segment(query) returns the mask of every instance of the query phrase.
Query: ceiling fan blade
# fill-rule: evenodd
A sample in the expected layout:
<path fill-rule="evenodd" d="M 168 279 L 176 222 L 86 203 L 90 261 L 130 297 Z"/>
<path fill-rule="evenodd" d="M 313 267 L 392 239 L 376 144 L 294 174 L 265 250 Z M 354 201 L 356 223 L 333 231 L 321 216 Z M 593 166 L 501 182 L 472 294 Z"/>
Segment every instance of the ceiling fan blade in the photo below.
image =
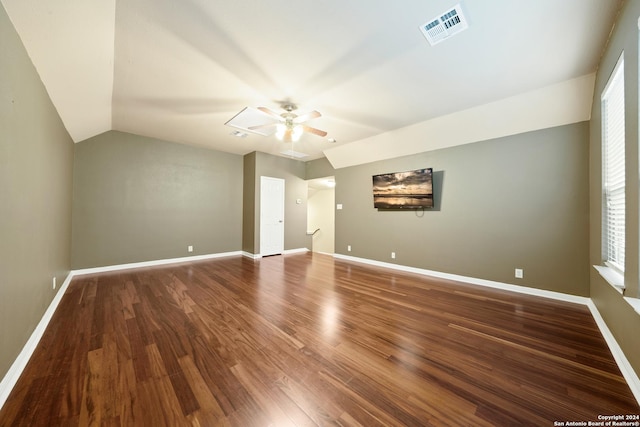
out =
<path fill-rule="evenodd" d="M 292 134 L 293 133 L 292 130 L 288 129 L 287 129 L 284 134 L 282 140 L 283 142 L 288 143 L 293 141 Z"/>
<path fill-rule="evenodd" d="M 321 137 L 325 137 L 327 134 L 327 132 L 311 127 L 305 125 L 301 125 L 304 131 L 310 133 L 317 135 Z"/>
<path fill-rule="evenodd" d="M 315 110 L 308 113 L 298 116 L 294 119 L 294 123 L 300 123 L 316 118 L 321 117 L 321 113 Z"/>
<path fill-rule="evenodd" d="M 269 123 L 265 124 L 251 126 L 246 129 L 252 130 L 256 130 L 263 129 L 275 126 L 279 123 Z"/>
<path fill-rule="evenodd" d="M 257 107 L 258 110 L 268 115 L 278 119 L 278 120 L 282 120 L 282 119 L 281 115 L 265 107 Z"/>

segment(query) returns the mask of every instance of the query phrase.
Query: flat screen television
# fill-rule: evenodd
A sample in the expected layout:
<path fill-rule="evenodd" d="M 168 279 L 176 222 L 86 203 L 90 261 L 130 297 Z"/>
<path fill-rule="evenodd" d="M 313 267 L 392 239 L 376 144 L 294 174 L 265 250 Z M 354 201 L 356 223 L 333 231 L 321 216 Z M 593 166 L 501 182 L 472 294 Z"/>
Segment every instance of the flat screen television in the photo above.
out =
<path fill-rule="evenodd" d="M 402 172 L 380 174 L 373 176 L 373 189 L 374 207 L 380 209 L 412 209 L 433 208 L 433 203 L 432 168 L 424 168 L 415 170 Z"/>

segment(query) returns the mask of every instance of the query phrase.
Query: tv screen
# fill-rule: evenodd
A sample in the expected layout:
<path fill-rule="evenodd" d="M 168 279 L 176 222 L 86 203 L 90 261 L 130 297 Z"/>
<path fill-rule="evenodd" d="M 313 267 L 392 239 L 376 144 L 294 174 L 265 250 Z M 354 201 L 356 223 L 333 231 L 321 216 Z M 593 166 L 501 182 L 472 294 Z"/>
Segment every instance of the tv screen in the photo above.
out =
<path fill-rule="evenodd" d="M 432 175 L 432 168 L 425 168 L 411 171 L 381 174 L 373 176 L 373 187 L 374 207 L 381 209 L 409 209 L 432 208 L 433 204 Z"/>

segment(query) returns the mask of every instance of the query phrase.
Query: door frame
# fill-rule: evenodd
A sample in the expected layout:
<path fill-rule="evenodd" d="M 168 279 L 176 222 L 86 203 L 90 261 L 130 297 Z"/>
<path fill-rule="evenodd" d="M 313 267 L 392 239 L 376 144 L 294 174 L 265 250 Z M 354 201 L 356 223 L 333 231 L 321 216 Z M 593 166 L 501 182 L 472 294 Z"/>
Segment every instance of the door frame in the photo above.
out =
<path fill-rule="evenodd" d="M 260 176 L 260 211 L 259 215 L 260 221 L 260 256 L 266 256 L 280 254 L 284 253 L 285 207 L 285 180 L 280 178 Z M 269 192 L 279 186 L 279 194 Z"/>

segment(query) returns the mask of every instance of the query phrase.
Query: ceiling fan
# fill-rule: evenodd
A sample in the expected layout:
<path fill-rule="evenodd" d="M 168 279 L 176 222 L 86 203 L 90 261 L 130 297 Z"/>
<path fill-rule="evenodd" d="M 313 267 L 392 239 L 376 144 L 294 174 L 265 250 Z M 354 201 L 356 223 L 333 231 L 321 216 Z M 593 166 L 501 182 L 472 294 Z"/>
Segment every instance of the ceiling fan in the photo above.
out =
<path fill-rule="evenodd" d="M 265 107 L 256 107 L 259 111 L 277 120 L 276 122 L 247 127 L 251 130 L 257 130 L 272 127 L 276 127 L 276 137 L 285 142 L 297 142 L 304 132 L 310 133 L 322 137 L 326 136 L 327 132 L 306 125 L 303 123 L 315 118 L 321 117 L 321 113 L 315 110 L 305 114 L 298 115 L 293 112 L 298 108 L 295 104 L 288 103 L 281 106 L 286 112 L 279 114 Z"/>

